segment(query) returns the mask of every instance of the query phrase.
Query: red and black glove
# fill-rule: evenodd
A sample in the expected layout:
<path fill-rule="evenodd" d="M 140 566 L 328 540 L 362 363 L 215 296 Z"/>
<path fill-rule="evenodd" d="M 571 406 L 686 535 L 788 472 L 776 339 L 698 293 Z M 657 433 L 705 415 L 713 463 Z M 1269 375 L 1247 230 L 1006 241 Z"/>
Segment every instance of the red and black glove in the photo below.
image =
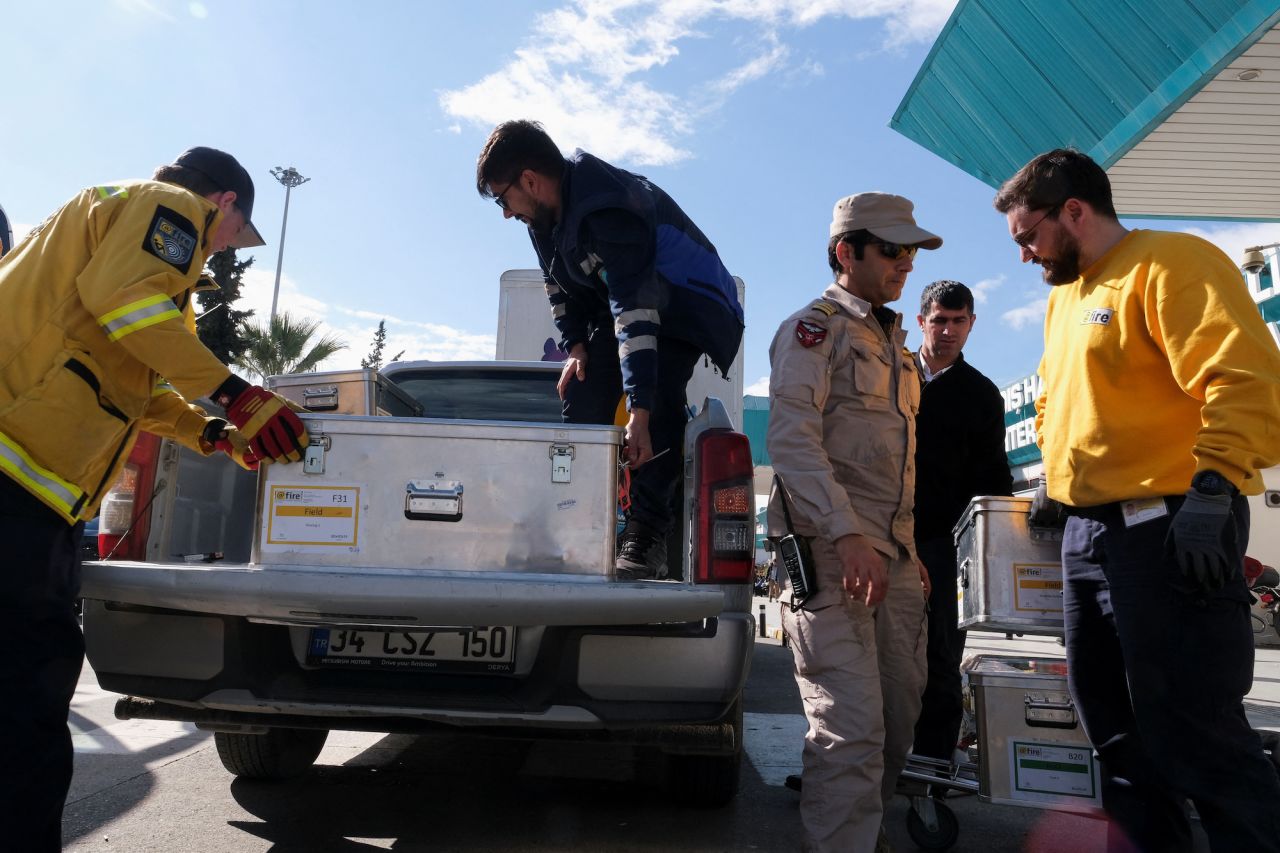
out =
<path fill-rule="evenodd" d="M 231 457 L 241 467 L 250 471 L 257 471 L 263 459 L 248 443 L 241 432 L 220 418 L 210 418 L 202 435 L 203 442 L 216 451 L 220 451 Z"/>
<path fill-rule="evenodd" d="M 225 408 L 227 419 L 236 426 L 252 450 L 260 459 L 281 462 L 296 462 L 301 460 L 309 439 L 305 426 L 283 398 L 259 386 L 250 385 L 243 379 L 232 375 L 214 394 L 213 399 Z"/>

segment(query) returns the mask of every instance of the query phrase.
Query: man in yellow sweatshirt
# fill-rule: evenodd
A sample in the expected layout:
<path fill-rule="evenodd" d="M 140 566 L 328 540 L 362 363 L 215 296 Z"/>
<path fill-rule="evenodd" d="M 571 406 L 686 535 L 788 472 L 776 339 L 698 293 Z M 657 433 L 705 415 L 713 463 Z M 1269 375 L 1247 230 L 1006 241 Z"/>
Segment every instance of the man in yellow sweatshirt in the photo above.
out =
<path fill-rule="evenodd" d="M 1259 470 L 1280 463 L 1280 355 L 1234 264 L 1214 245 L 1186 233 L 1128 230 L 1117 220 L 1106 172 L 1081 152 L 1060 149 L 1037 156 L 1002 186 L 995 201 L 1024 260 L 1039 264 L 1050 286 L 1036 424 L 1046 480 L 1032 510 L 1034 516 L 1055 500 L 1064 506 L 1064 604 L 1069 686 L 1101 765 L 1103 803 L 1112 821 L 1110 849 L 1190 852 L 1193 843 L 1184 802 L 1192 799 L 1214 850 L 1280 851 L 1280 780 L 1245 717 L 1242 701 L 1252 682 L 1253 644 L 1242 564 L 1250 525 L 1245 496 L 1263 491 Z"/>
<path fill-rule="evenodd" d="M 60 851 L 61 811 L 72 773 L 72 746 L 66 718 L 84 657 L 84 642 L 73 607 L 79 591 L 79 551 L 84 522 L 94 516 L 104 493 L 124 465 L 140 429 L 172 438 L 206 455 L 220 448 L 248 468 L 260 461 L 298 462 L 309 439 L 302 423 L 282 398 L 233 374 L 197 339 L 192 302 L 207 256 L 224 248 L 263 245 L 251 221 L 254 192 L 251 177 L 230 154 L 198 146 L 157 170 L 153 178 L 83 189 L 0 259 L 0 538 L 6 545 L 0 568 L 0 625 L 17 642 L 0 660 L 0 848 L 25 851 Z M 226 419 L 211 417 L 186 401 L 208 396 L 226 409 Z"/>

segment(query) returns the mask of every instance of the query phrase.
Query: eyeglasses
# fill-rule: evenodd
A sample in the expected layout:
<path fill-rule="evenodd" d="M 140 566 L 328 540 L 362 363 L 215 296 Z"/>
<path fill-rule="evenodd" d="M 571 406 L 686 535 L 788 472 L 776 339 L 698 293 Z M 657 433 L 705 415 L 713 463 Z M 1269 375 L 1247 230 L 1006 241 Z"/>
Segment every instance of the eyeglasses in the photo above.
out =
<path fill-rule="evenodd" d="M 901 244 L 884 241 L 873 241 L 868 245 L 875 245 L 884 257 L 890 260 L 914 259 L 919 249 L 919 245 L 911 245 Z"/>
<path fill-rule="evenodd" d="M 494 202 L 504 211 L 510 210 L 504 199 L 504 197 L 511 188 L 515 186 L 515 182 L 511 182 L 500 194 L 493 198 Z"/>
<path fill-rule="evenodd" d="M 1045 219 L 1056 214 L 1062 206 L 1059 204 L 1051 207 L 1031 226 L 1018 234 L 1013 236 L 1013 241 L 1021 248 L 1027 248 L 1034 236 L 1036 230 Z"/>

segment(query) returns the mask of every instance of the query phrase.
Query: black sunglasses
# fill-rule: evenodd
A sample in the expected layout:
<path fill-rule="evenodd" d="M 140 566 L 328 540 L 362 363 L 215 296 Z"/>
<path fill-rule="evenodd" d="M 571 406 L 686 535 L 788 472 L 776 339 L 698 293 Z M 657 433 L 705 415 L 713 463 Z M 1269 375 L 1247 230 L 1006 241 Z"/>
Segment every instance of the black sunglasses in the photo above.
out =
<path fill-rule="evenodd" d="M 914 259 L 919 249 L 919 245 L 912 245 L 902 244 L 884 241 L 873 241 L 868 245 L 875 245 L 885 258 L 896 261 L 906 258 Z"/>

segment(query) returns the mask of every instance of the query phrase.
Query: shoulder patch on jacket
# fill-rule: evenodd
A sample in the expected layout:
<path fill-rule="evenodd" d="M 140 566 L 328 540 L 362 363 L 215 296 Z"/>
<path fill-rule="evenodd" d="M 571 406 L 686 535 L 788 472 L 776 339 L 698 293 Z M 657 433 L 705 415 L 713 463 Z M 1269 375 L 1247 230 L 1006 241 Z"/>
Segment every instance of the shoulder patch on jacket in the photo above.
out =
<path fill-rule="evenodd" d="M 142 245 L 143 250 L 170 264 L 185 274 L 189 272 L 190 266 L 198 240 L 196 229 L 188 218 L 173 210 L 162 205 L 158 205 Z"/>
<path fill-rule="evenodd" d="M 810 348 L 823 342 L 827 336 L 829 330 L 818 324 L 801 318 L 796 325 L 795 334 L 798 341 L 804 348 Z"/>

